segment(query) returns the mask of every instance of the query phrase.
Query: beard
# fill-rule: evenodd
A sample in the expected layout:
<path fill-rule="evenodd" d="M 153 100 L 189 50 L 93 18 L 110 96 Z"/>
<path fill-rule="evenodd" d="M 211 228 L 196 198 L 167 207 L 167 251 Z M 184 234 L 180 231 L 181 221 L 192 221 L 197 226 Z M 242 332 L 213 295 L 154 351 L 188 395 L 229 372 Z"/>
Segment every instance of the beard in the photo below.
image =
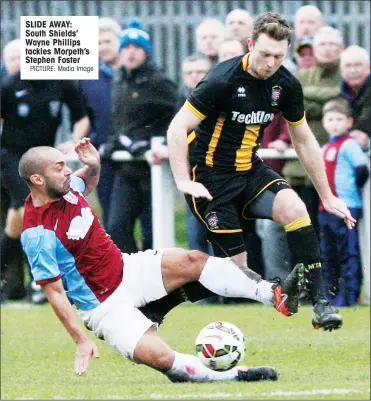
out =
<path fill-rule="evenodd" d="M 60 189 L 55 187 L 51 181 L 46 177 L 45 178 L 46 184 L 47 184 L 46 188 L 47 194 L 48 196 L 54 199 L 57 199 L 62 197 L 68 193 L 70 189 L 66 190 Z"/>

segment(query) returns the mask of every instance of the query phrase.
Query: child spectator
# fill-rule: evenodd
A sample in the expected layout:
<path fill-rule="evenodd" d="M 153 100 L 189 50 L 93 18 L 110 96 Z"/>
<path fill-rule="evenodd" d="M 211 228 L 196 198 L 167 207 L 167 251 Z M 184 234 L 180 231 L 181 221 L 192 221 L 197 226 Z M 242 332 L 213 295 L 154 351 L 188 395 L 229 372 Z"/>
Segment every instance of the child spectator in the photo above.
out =
<path fill-rule="evenodd" d="M 323 158 L 326 166 L 327 176 L 333 193 L 345 202 L 354 218 L 358 221 L 362 216 L 362 203 L 360 191 L 368 179 L 369 174 L 367 159 L 360 146 L 350 135 L 348 131 L 352 125 L 351 111 L 347 101 L 341 98 L 337 98 L 327 102 L 323 108 L 323 117 L 322 124 L 329 136 L 329 140 L 324 146 Z M 351 306 L 356 304 L 360 294 L 362 275 L 357 226 L 350 231 L 346 226 L 341 218 L 326 212 L 321 203 L 319 216 L 320 232 L 320 243 L 323 263 L 324 289 L 327 298 L 332 301 L 335 306 Z"/>

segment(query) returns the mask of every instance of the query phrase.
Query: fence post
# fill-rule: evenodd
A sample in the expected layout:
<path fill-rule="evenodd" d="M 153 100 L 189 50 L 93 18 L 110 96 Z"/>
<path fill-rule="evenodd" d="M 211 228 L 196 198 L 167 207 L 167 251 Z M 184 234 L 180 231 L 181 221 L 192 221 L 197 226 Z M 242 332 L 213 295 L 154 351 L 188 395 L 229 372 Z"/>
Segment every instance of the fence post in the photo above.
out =
<path fill-rule="evenodd" d="M 175 185 L 168 160 L 164 160 L 161 164 L 151 166 L 152 203 L 153 246 L 154 249 L 171 247 L 175 247 Z M 151 141 L 151 147 L 153 148 L 163 144 L 164 138 L 162 137 L 153 137 Z"/>

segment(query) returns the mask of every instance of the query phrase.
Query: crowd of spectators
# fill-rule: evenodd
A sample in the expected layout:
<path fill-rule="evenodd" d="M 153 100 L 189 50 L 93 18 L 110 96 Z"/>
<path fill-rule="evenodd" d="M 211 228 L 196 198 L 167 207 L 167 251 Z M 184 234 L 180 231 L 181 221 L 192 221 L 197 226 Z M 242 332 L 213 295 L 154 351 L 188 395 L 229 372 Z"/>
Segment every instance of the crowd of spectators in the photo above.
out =
<path fill-rule="evenodd" d="M 19 181 L 16 166 L 20 155 L 31 146 L 52 144 L 61 118 L 60 105 L 66 103 L 71 111 L 71 139 L 58 146 L 64 153 L 70 152 L 77 138 L 88 135 L 101 154 L 102 162 L 101 177 L 97 192 L 103 215 L 104 226 L 121 250 L 129 253 L 152 248 L 151 165 L 160 163 L 168 157 L 166 144 L 151 150 L 150 141 L 153 136 L 165 136 L 168 124 L 192 91 L 214 65 L 234 57 L 240 57 L 248 51 L 247 40 L 252 32 L 253 16 L 246 10 L 234 9 L 223 20 L 215 18 L 205 18 L 195 29 L 196 52 L 182 60 L 182 81 L 179 88 L 152 61 L 151 37 L 135 17 L 123 30 L 119 22 L 109 18 L 99 18 L 99 80 L 65 83 L 61 81 L 20 81 L 20 42 L 17 38 L 6 45 L 3 52 L 2 77 L 1 199 L 2 205 L 1 271 L 2 275 L 2 297 L 10 299 L 22 299 L 27 291 L 24 285 L 23 265 L 19 238 L 23 207 L 23 199 L 26 193 L 25 184 Z M 370 91 L 370 62 L 367 50 L 353 43 L 346 49 L 340 31 L 324 24 L 322 12 L 315 6 L 307 5 L 297 9 L 294 20 L 294 38 L 289 57 L 284 62 L 284 66 L 297 76 L 303 87 L 307 121 L 321 146 L 329 141 L 329 131 L 323 124 L 323 107 L 333 99 L 341 97 L 348 106 L 347 117 L 351 123 L 344 134 L 352 143 L 347 152 L 363 155 L 369 148 L 371 104 Z M 290 270 L 290 257 L 284 231 L 280 225 L 268 220 L 252 221 L 248 241 L 249 267 L 268 278 L 275 276 L 285 277 Z M 283 176 L 298 193 L 305 203 L 318 235 L 324 235 L 318 221 L 320 206 L 318 196 L 306 173 L 298 161 L 266 161 L 268 165 Z M 265 131 L 261 147 L 283 152 L 291 146 L 287 125 L 277 114 Z M 189 248 L 213 253 L 206 239 L 206 228 L 187 210 L 186 220 Z M 114 162 L 111 158 L 113 152 L 120 149 L 128 151 L 135 159 L 129 162 Z M 342 268 L 345 272 L 353 256 L 350 249 L 342 258 Z M 359 302 L 359 290 L 352 299 L 337 302 L 341 306 Z M 137 219 L 141 224 L 141 239 L 136 241 L 134 233 Z M 349 156 L 355 169 L 364 163 Z M 331 286 L 339 288 L 344 279 L 339 272 L 336 277 L 338 285 Z M 356 273 L 359 286 L 362 281 L 360 266 Z M 18 290 L 9 290 L 14 282 L 18 283 Z M 358 249 L 357 239 L 353 240 L 354 249 Z M 22 268 L 9 269 L 14 263 Z M 25 97 L 17 96 L 24 91 Z"/>

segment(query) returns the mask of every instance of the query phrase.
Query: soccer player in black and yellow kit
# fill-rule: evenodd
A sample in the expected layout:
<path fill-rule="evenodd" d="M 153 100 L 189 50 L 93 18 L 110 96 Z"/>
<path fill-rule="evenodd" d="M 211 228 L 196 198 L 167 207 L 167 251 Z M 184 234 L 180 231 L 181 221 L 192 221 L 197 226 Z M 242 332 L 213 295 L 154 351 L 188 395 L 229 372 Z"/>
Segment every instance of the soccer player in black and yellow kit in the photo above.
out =
<path fill-rule="evenodd" d="M 302 87 L 297 79 L 281 65 L 288 51 L 292 32 L 286 20 L 278 14 L 268 12 L 260 15 L 254 22 L 252 38 L 248 42 L 250 52 L 223 62 L 212 68 L 189 97 L 168 128 L 169 159 L 177 188 L 185 194 L 187 202 L 194 214 L 208 229 L 208 236 L 216 256 L 231 257 L 239 264 L 247 268 L 247 257 L 244 238 L 247 220 L 257 218 L 272 219 L 283 226 L 286 230 L 293 266 L 302 262 L 304 279 L 313 303 L 313 314 L 312 323 L 314 327 L 332 330 L 342 327 L 342 318 L 325 299 L 322 288 L 322 279 L 320 255 L 317 238 L 304 203 L 283 178 L 265 165 L 256 153 L 265 128 L 278 112 L 288 123 L 293 144 L 300 160 L 307 171 L 327 211 L 344 219 L 349 229 L 353 227 L 355 221 L 344 203 L 333 195 L 328 184 L 319 146 L 305 119 Z M 163 314 L 185 299 L 194 301 L 213 295 L 198 283 L 189 283 L 182 290 L 150 306 L 153 310 Z"/>

